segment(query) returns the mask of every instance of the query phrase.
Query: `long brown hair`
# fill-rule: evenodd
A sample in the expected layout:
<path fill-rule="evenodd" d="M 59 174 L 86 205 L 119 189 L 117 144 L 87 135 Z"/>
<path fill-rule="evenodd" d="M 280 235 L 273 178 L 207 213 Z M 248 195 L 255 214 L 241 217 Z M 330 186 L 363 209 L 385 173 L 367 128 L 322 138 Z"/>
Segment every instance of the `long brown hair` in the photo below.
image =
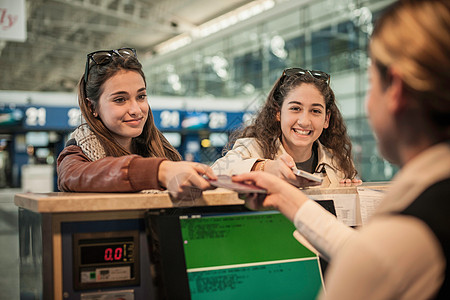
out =
<path fill-rule="evenodd" d="M 287 76 L 281 76 L 276 82 L 270 92 L 263 107 L 251 124 L 243 129 L 232 134 L 230 141 L 234 143 L 238 138 L 249 137 L 255 138 L 262 150 L 264 158 L 273 159 L 278 150 L 276 145 L 282 134 L 280 122 L 276 117 L 277 113 L 280 112 L 284 100 L 290 91 L 303 84 L 313 84 L 323 96 L 325 100 L 326 109 L 330 114 L 329 126 L 322 133 L 318 140 L 329 150 L 337 162 L 338 166 L 347 178 L 354 178 L 357 172 L 353 165 L 351 153 L 352 147 L 343 118 L 336 104 L 334 93 L 328 83 L 323 80 L 317 79 L 307 73 Z"/>
<path fill-rule="evenodd" d="M 171 160 L 176 161 L 181 160 L 181 156 L 177 151 L 167 140 L 155 125 L 150 106 L 148 112 L 148 116 L 142 132 L 139 136 L 132 139 L 132 145 L 133 153 L 129 153 L 126 149 L 116 142 L 110 131 L 104 124 L 101 119 L 93 116 L 92 111 L 98 107 L 98 103 L 100 96 L 103 92 L 103 84 L 118 72 L 122 70 L 128 70 L 137 72 L 141 75 L 146 85 L 145 75 L 142 70 L 142 66 L 137 58 L 130 56 L 124 57 L 117 55 L 113 55 L 109 63 L 100 65 L 94 64 L 90 67 L 88 80 L 86 84 L 83 73 L 78 85 L 78 101 L 83 116 L 87 124 L 97 137 L 104 148 L 107 156 L 112 156 L 117 157 L 132 154 L 137 154 L 146 157 L 165 157 Z"/>
<path fill-rule="evenodd" d="M 439 139 L 448 139 L 450 135 L 450 13 L 450 2 L 439 0 L 400 0 L 391 5 L 378 21 L 372 36 L 370 46 L 371 56 L 384 81 L 388 79 L 387 72 L 388 68 L 394 66 L 401 72 L 402 78 L 409 94 L 420 106 L 429 123 L 434 125 L 434 134 L 440 135 Z"/>

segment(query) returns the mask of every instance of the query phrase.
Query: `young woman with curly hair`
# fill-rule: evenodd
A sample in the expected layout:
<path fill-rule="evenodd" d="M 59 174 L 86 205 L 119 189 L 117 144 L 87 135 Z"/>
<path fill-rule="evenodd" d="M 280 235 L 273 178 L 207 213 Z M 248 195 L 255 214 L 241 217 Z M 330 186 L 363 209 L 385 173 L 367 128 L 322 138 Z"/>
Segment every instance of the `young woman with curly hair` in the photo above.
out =
<path fill-rule="evenodd" d="M 223 157 L 215 162 L 212 167 L 216 174 L 233 175 L 255 170 L 268 172 L 295 184 L 297 179 L 292 170 L 293 167 L 312 173 L 317 173 L 323 177 L 322 187 L 347 182 L 361 182 L 355 177 L 357 172 L 353 164 L 351 156 L 351 142 L 346 132 L 346 128 L 341 114 L 337 106 L 334 93 L 330 87 L 330 75 L 321 71 L 314 71 L 297 68 L 291 68 L 283 71 L 282 76 L 277 80 L 269 94 L 266 102 L 252 124 L 233 134 L 230 142 L 234 144 L 233 148 Z"/>

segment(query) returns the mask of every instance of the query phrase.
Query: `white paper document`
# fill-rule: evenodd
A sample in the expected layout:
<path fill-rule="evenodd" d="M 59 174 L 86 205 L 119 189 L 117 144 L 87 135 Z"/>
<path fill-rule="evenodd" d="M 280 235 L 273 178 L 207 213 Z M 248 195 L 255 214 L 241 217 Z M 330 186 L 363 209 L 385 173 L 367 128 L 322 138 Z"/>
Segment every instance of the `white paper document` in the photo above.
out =
<path fill-rule="evenodd" d="M 361 216 L 362 225 L 364 225 L 372 215 L 382 200 L 384 196 L 385 192 L 381 190 L 369 189 L 371 188 L 358 187 L 357 190 L 359 196 Z"/>
<path fill-rule="evenodd" d="M 357 194 L 321 194 L 317 195 L 308 195 L 309 198 L 315 200 L 333 200 L 335 205 L 337 219 L 341 221 L 345 224 L 349 226 L 357 226 L 356 213 L 357 205 Z"/>

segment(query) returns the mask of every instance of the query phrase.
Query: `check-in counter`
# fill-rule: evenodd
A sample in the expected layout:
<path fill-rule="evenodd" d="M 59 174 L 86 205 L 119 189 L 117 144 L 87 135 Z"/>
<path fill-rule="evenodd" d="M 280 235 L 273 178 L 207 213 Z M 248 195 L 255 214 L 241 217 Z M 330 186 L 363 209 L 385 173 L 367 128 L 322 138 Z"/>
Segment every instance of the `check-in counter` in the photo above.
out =
<path fill-rule="evenodd" d="M 15 195 L 15 203 L 19 208 L 20 278 L 21 299 L 155 299 L 155 284 L 151 277 L 151 268 L 145 222 L 145 214 L 148 210 L 159 209 L 170 209 L 187 207 L 228 206 L 239 206 L 245 204 L 234 192 L 219 188 L 202 193 L 202 197 L 192 201 L 183 201 L 173 200 L 167 192 L 145 191 L 138 193 L 25 193 Z M 359 187 L 313 188 L 303 191 L 318 200 L 338 198 L 352 199 L 355 214 L 353 222 L 358 226 L 361 222 L 360 203 L 358 195 L 358 188 L 374 188 L 382 191 L 386 185 L 365 184 Z M 336 205 L 338 216 L 340 208 Z M 346 217 L 348 212 L 342 212 Z"/>

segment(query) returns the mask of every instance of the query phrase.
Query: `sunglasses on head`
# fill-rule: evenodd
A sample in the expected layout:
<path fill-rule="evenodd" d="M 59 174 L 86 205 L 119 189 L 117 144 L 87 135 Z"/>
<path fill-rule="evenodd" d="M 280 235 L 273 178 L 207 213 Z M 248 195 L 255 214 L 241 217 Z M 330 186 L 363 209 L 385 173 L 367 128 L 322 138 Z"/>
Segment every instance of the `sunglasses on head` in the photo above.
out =
<path fill-rule="evenodd" d="M 85 84 L 87 83 L 89 71 L 91 66 L 90 62 L 93 61 L 97 65 L 104 65 L 109 63 L 113 60 L 113 56 L 116 55 L 122 57 L 133 57 L 137 58 L 136 50 L 132 48 L 121 48 L 114 50 L 101 50 L 93 52 L 87 54 L 87 58 L 85 70 L 85 74 L 84 78 Z"/>
<path fill-rule="evenodd" d="M 317 79 L 325 81 L 329 86 L 330 80 L 330 75 L 324 72 L 315 70 L 307 70 L 300 68 L 289 68 L 284 70 L 282 76 L 290 76 L 298 74 L 303 75 L 308 74 Z"/>

